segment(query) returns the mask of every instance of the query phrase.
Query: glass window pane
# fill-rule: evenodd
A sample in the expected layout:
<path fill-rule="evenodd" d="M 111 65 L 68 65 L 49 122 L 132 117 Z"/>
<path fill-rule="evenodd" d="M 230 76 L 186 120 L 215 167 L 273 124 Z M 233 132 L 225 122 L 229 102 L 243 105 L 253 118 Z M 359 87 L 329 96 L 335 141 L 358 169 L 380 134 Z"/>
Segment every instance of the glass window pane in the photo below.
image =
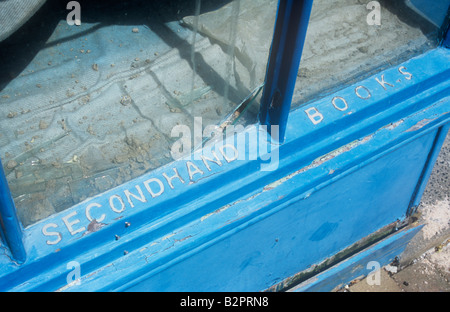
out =
<path fill-rule="evenodd" d="M 293 100 L 293 107 L 324 96 L 336 90 L 382 70 L 395 65 L 437 46 L 438 42 L 437 36 L 440 24 L 445 16 L 446 10 L 441 9 L 449 6 L 449 1 L 400 0 L 396 1 L 385 0 L 375 1 L 347 0 L 314 0 L 313 6 Z M 419 11 L 424 8 L 430 9 L 434 13 L 435 19 Z"/>
<path fill-rule="evenodd" d="M 26 226 L 172 161 L 172 146 L 178 138 L 170 135 L 176 125 L 185 125 L 193 129 L 194 117 L 202 117 L 202 127 L 221 124 L 226 120 L 238 116 L 232 113 L 242 101 L 259 90 L 264 80 L 278 0 L 218 0 L 110 1 L 103 3 L 80 1 L 81 25 L 69 25 L 66 18 L 74 18 L 73 9 L 67 9 L 64 2 L 59 8 L 52 3 L 36 0 L 33 14 L 18 16 L 25 21 L 0 32 L 0 56 L 3 62 L 0 77 L 0 154 L 22 223 Z M 315 0 L 293 99 L 293 108 L 317 98 L 437 46 L 439 18 L 429 12 L 439 11 L 435 4 L 426 6 L 426 12 L 420 9 L 420 0 L 398 1 L 371 1 L 379 6 L 380 24 L 376 19 L 376 7 L 366 7 L 370 1 L 352 0 Z M 259 107 L 257 99 L 236 123 L 255 123 Z M 6 6 L 13 2 L 0 2 L 0 24 L 19 22 L 19 18 L 5 18 Z"/>
<path fill-rule="evenodd" d="M 221 124 L 242 101 L 263 83 L 277 5 L 276 0 L 194 1 L 79 1 L 81 26 L 74 23 L 77 16 L 75 7 L 67 8 L 65 2 L 56 7 L 54 1 L 48 1 L 40 7 L 43 1 L 37 0 L 29 15 L 19 16 L 24 22 L 13 25 L 17 18 L 12 18 L 4 12 L 20 11 L 17 2 L 8 1 L 0 3 L 0 23 L 10 23 L 12 29 L 22 26 L 16 32 L 2 33 L 0 45 L 1 72 L 0 77 L 0 154 L 21 221 L 26 226 L 172 161 L 171 148 L 178 137 L 171 137 L 171 131 L 177 125 L 186 125 L 193 129 L 194 117 L 201 117 L 203 126 Z M 253 108 L 253 122 L 258 107 Z"/>

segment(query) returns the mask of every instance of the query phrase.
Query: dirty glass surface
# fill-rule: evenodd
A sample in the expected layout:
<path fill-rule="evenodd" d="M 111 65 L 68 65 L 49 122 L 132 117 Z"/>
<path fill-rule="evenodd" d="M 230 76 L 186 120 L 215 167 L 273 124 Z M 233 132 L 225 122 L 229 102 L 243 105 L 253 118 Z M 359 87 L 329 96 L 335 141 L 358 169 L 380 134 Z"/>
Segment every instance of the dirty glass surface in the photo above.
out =
<path fill-rule="evenodd" d="M 379 1 L 359 0 L 314 0 L 304 48 L 293 98 L 293 109 L 307 102 L 324 96 L 382 70 L 393 66 L 433 48 L 438 45 L 438 33 L 450 1 L 443 0 L 435 1 L 413 0 L 383 0 Z M 421 10 L 427 11 L 430 15 L 426 16 Z"/>
<path fill-rule="evenodd" d="M 246 97 L 257 92 L 263 84 L 276 13 L 277 0 L 211 0 L 109 1 L 79 1 L 81 8 L 81 25 L 67 25 L 67 1 L 47 0 L 27 23 L 0 43 L 0 61 L 2 65 L 0 76 L 0 155 L 21 221 L 26 226 L 172 161 L 170 150 L 176 138 L 171 137 L 171 131 L 175 125 L 188 125 L 192 130 L 195 117 L 201 117 L 203 126 L 221 124 Z M 435 47 L 438 27 L 411 8 L 410 1 L 380 1 L 381 25 L 368 25 L 367 20 L 369 0 L 315 0 L 313 8 L 293 99 L 294 108 Z M 257 122 L 258 97 L 238 122 L 246 124 Z"/>
<path fill-rule="evenodd" d="M 172 161 L 171 148 L 177 137 L 171 137 L 171 131 L 175 125 L 186 125 L 192 129 L 194 117 L 201 117 L 203 126 L 219 124 L 229 116 L 238 104 L 262 84 L 273 31 L 277 2 L 273 0 L 115 1 L 79 1 L 81 25 L 69 25 L 66 19 L 73 8 L 66 9 L 67 1 L 28 1 L 28 9 L 37 11 L 16 31 L 11 26 L 3 33 L 10 36 L 0 42 L 0 148 L 0 155 L 21 222 L 26 226 Z M 4 10 L 9 2 L 3 2 L 2 7 L 3 24 L 15 21 Z M 18 8 L 14 11 L 20 13 L 22 8 Z"/>

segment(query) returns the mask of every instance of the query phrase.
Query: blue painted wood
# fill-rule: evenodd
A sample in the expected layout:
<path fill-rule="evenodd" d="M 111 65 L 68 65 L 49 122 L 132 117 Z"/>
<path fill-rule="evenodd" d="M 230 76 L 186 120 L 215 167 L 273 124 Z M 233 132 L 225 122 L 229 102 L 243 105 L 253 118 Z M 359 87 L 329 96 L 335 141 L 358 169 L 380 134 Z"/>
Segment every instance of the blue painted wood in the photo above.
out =
<path fill-rule="evenodd" d="M 450 0 L 437 0 L 433 1 L 421 0 L 407 0 L 406 3 L 417 12 L 422 16 L 437 26 L 441 26 L 445 21 L 446 16 L 450 6 Z"/>
<path fill-rule="evenodd" d="M 446 32 L 444 33 L 443 46 L 447 48 L 450 48 L 450 22 Z"/>
<path fill-rule="evenodd" d="M 2 164 L 0 160 L 0 223 L 1 225 L 0 230 L 3 241 L 6 243 L 11 253 L 12 258 L 19 263 L 23 263 L 26 258 L 26 253 L 22 239 L 22 230 L 17 215 L 15 207 L 4 172 Z"/>
<path fill-rule="evenodd" d="M 355 242 L 396 220 L 405 218 L 409 198 L 415 187 L 426 157 L 421 151 L 430 149 L 434 141 L 435 131 L 423 138 L 387 155 L 316 191 L 311 190 L 306 194 L 300 190 L 289 195 L 280 190 L 285 198 L 277 200 L 267 194 L 261 194 L 259 198 L 261 209 L 277 209 L 276 213 L 262 216 L 257 222 L 253 221 L 231 235 L 165 269 L 148 275 L 139 274 L 139 283 L 127 290 L 134 291 L 207 291 L 212 289 L 220 291 L 257 291 L 265 289 L 300 271 L 305 270 L 311 265 L 322 261 Z M 293 185 L 299 185 L 314 174 L 314 170 L 295 177 L 289 183 Z M 240 209 L 244 208 L 249 203 L 242 203 Z"/>
<path fill-rule="evenodd" d="M 267 130 L 271 133 L 273 124 L 278 126 L 277 132 L 274 138 L 280 142 L 284 142 L 285 131 L 291 104 L 304 44 L 313 1 L 311 0 L 280 0 L 278 6 L 273 39 L 268 62 L 264 89 L 261 100 L 259 119 L 261 124 L 269 126 Z"/>
<path fill-rule="evenodd" d="M 426 187 L 428 181 L 432 172 L 435 163 L 439 155 L 440 151 L 448 133 L 450 128 L 450 124 L 448 124 L 439 129 L 435 140 L 434 146 L 428 156 L 428 159 L 425 165 L 421 176 L 418 181 L 417 186 L 410 203 L 409 208 L 408 214 L 411 215 L 416 212 L 416 211 Z"/>
<path fill-rule="evenodd" d="M 418 233 L 423 226 L 409 228 L 401 231 L 383 240 L 345 260 L 325 271 L 288 290 L 291 292 L 329 292 L 345 286 L 355 279 L 367 276 L 372 273 L 375 274 L 372 262 L 375 261 L 379 269 L 393 262 L 395 258 L 402 254 L 410 240 Z"/>
<path fill-rule="evenodd" d="M 237 151 L 244 159 L 222 158 L 220 164 L 199 158 L 183 159 L 164 166 L 30 226 L 24 230 L 24 242 L 28 257 L 23 265 L 12 263 L 6 255 L 0 255 L 0 291 L 16 291 L 181 290 L 263 290 L 331 256 L 386 225 L 405 218 L 409 204 L 432 152 L 440 129 L 449 122 L 450 54 L 449 49 L 439 48 L 301 107 L 291 113 L 283 146 L 264 139 L 263 131 L 251 126 L 235 138 L 261 138 L 260 147 L 267 147 L 269 152 L 254 154 L 256 150 Z M 68 284 L 67 279 L 73 271 L 73 264 L 79 264 L 80 284 Z M 348 107 L 334 108 L 333 101 L 336 96 L 345 99 Z M 227 142 L 215 144 L 219 155 L 222 148 L 234 149 Z M 366 88 L 371 96 L 359 97 Z"/>

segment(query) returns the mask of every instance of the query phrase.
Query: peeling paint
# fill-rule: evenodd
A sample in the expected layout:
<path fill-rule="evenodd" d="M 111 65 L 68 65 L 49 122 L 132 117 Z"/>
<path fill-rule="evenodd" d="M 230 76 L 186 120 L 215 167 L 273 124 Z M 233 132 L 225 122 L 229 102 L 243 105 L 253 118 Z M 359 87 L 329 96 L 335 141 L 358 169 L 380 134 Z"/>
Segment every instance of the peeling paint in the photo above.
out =
<path fill-rule="evenodd" d="M 175 243 L 180 242 L 181 242 L 190 238 L 192 238 L 192 235 L 189 235 L 185 237 L 180 239 L 175 239 L 174 241 Z"/>
<path fill-rule="evenodd" d="M 102 228 L 107 225 L 108 224 L 106 224 L 99 222 L 98 223 L 96 219 L 93 219 L 88 225 L 87 230 L 83 233 L 81 237 L 82 237 L 91 233 L 96 232 Z"/>
<path fill-rule="evenodd" d="M 420 121 L 413 126 L 404 132 L 412 132 L 420 130 L 422 128 L 431 122 L 437 119 L 438 118 L 433 118 L 435 119 L 424 119 Z"/>
<path fill-rule="evenodd" d="M 391 123 L 388 125 L 382 128 L 382 129 L 385 128 L 389 130 L 393 130 L 404 122 L 404 120 L 402 119 L 396 122 L 392 123 Z"/>
<path fill-rule="evenodd" d="M 298 170 L 264 187 L 264 191 L 268 191 L 280 186 L 287 181 L 302 173 L 307 171 L 318 167 L 324 163 L 357 147 L 358 146 L 366 143 L 372 139 L 373 135 L 369 135 L 361 139 L 356 140 L 337 149 L 316 159 L 309 165 Z M 334 173 L 334 169 L 332 173 L 331 170 L 329 174 Z"/>
<path fill-rule="evenodd" d="M 211 216 L 215 214 L 217 214 L 224 211 L 233 206 L 242 202 L 244 202 L 252 200 L 260 195 L 261 195 L 261 193 L 266 191 L 267 190 L 262 190 L 264 191 L 255 194 L 245 199 L 242 199 L 226 205 L 212 212 L 201 217 L 200 221 L 202 222 Z"/>
<path fill-rule="evenodd" d="M 176 233 L 172 233 L 170 234 L 169 234 L 163 237 L 162 240 L 163 241 L 168 239 L 174 236 L 175 234 Z"/>
<path fill-rule="evenodd" d="M 95 232 L 102 228 L 102 227 L 106 225 L 106 224 L 98 222 L 97 221 L 96 219 L 95 219 L 91 221 L 88 226 L 87 229 L 89 232 Z"/>
<path fill-rule="evenodd" d="M 74 286 L 76 286 L 82 281 L 80 280 L 85 280 L 93 276 L 94 276 L 108 268 L 115 265 L 112 263 L 111 263 L 107 265 L 86 275 L 81 277 L 81 278 L 74 281 L 61 287 L 54 292 L 61 292 L 65 291 L 70 288 Z"/>

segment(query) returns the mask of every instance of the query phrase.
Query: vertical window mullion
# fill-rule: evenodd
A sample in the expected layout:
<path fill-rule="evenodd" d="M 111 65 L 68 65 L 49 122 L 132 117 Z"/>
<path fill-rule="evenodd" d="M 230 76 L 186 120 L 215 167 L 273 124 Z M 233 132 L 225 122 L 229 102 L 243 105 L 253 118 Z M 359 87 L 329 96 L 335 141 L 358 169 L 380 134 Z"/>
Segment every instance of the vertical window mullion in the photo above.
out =
<path fill-rule="evenodd" d="M 313 0 L 280 0 L 278 6 L 273 39 L 266 71 L 265 84 L 261 102 L 259 117 L 260 123 L 267 126 L 270 134 L 273 126 L 278 126 L 279 141 L 284 142 L 285 130 L 293 94 L 307 29 L 312 6 Z"/>
<path fill-rule="evenodd" d="M 5 175 L 2 164 L 0 159 L 0 220 L 3 240 L 9 248 L 14 259 L 16 262 L 20 263 L 24 262 L 26 258 L 26 254 L 22 238 L 23 234 L 18 218 L 16 210 Z"/>

